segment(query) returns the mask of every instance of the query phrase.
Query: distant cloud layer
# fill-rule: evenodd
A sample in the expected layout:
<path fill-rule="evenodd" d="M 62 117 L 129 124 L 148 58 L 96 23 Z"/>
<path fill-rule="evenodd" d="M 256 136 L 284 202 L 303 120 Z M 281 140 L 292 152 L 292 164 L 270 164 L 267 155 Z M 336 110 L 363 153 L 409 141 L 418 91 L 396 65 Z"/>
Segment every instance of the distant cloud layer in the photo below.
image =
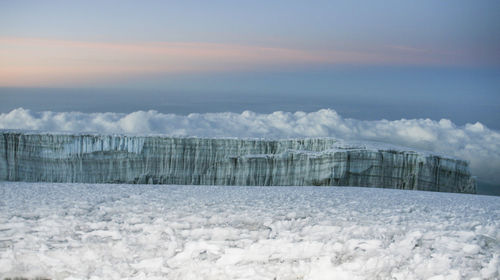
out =
<path fill-rule="evenodd" d="M 493 182 L 500 182 L 500 132 L 490 129 L 479 123 L 458 126 L 445 118 L 438 121 L 427 119 L 405 119 L 390 121 L 386 120 L 368 121 L 344 118 L 335 111 L 327 109 L 309 113 L 301 112 L 292 113 L 279 111 L 269 114 L 260 114 L 248 111 L 241 113 L 219 113 L 191 114 L 186 116 L 160 113 L 156 111 L 139 111 L 128 114 L 113 113 L 47 112 L 36 113 L 25 109 L 19 108 L 0 115 L 0 129 L 20 129 L 54 131 L 63 131 L 146 134 L 155 133 L 177 136 L 240 137 L 331 137 L 347 140 L 361 140 L 378 141 L 446 154 L 470 161 L 472 173 L 481 179 Z"/>
<path fill-rule="evenodd" d="M 253 71 L 261 69 L 288 69 L 300 66 L 319 66 L 345 64 L 358 65 L 425 65 L 429 66 L 444 65 L 448 66 L 471 65 L 469 61 L 464 61 L 462 54 L 416 48 L 407 46 L 381 46 L 366 50 L 312 49 L 305 49 L 285 47 L 228 44 L 218 43 L 188 42 L 97 42 L 34 38 L 0 37 L 0 86 L 69 86 L 114 83 L 144 76 L 173 74 L 226 72 L 241 71 Z"/>

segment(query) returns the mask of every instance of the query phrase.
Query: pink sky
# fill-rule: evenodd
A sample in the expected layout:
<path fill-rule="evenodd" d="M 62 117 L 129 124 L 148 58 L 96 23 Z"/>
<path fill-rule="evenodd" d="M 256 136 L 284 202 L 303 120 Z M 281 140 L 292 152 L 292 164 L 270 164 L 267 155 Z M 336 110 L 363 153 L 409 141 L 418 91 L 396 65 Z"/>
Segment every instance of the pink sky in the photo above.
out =
<path fill-rule="evenodd" d="M 81 85 L 113 81 L 151 74 L 222 72 L 241 71 L 249 71 L 263 69 L 280 69 L 297 66 L 316 66 L 341 64 L 364 65 L 452 65 L 457 63 L 457 55 L 427 50 L 418 49 L 408 46 L 386 46 L 374 47 L 370 50 L 356 51 L 344 51 L 329 49 L 318 50 L 285 48 L 270 46 L 262 46 L 227 44 L 182 42 L 97 42 L 34 38 L 22 38 L 0 37 L 0 86 L 62 86 Z"/>

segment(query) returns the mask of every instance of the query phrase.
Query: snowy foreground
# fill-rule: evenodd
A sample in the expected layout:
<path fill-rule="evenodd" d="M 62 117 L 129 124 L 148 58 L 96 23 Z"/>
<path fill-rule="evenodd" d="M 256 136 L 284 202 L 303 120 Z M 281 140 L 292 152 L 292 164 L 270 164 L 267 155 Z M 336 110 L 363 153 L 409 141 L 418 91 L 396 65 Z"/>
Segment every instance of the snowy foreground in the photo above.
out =
<path fill-rule="evenodd" d="M 345 187 L 243 187 L 62 184 L 0 182 L 0 278 L 17 276 L 77 279 L 87 278 L 100 279 L 311 279 L 428 279 L 495 279 L 500 277 L 500 197 L 415 191 Z"/>

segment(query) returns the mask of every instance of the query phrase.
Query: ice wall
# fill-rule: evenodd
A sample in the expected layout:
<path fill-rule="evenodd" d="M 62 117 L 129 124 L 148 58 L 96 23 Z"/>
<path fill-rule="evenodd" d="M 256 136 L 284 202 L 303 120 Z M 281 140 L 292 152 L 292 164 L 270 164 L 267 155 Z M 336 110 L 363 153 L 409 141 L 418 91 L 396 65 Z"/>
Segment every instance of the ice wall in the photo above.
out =
<path fill-rule="evenodd" d="M 0 131 L 0 180 L 19 181 L 115 183 L 189 184 L 226 185 L 263 185 L 267 186 L 290 185 L 325 185 L 358 186 L 453 192 L 475 193 L 475 183 L 470 174 L 467 162 L 461 160 L 387 146 L 375 147 L 341 144 L 332 138 L 271 140 L 259 139 L 204 138 L 183 138 L 152 136 L 47 134 Z"/>

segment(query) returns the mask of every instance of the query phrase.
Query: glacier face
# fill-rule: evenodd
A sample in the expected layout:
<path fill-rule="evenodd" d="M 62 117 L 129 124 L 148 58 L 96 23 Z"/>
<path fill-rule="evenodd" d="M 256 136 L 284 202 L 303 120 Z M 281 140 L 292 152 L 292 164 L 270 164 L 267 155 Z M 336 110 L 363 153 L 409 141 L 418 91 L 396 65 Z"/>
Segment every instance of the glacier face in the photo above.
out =
<path fill-rule="evenodd" d="M 97 135 L 83 134 L 77 135 L 6 131 L 0 131 L 0 180 L 18 181 L 47 182 L 124 183 L 231 185 L 291 186 L 310 185 L 358 186 L 452 192 L 475 193 L 476 187 L 465 161 L 431 154 L 387 146 L 373 147 L 361 145 L 347 145 L 330 138 L 285 139 L 279 140 L 219 138 L 182 138 L 158 136 Z"/>

